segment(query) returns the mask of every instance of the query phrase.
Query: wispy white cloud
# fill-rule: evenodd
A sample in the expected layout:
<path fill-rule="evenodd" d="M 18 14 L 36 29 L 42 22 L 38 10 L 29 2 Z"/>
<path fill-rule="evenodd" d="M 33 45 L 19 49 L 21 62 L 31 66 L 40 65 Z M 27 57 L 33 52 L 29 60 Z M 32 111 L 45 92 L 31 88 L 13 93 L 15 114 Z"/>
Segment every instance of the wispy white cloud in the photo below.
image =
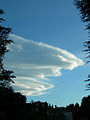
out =
<path fill-rule="evenodd" d="M 29 95 L 35 95 L 35 96 L 44 94 L 45 92 L 44 91 L 46 90 L 54 87 L 54 85 L 47 83 L 36 80 L 33 78 L 23 76 L 25 77 L 19 77 L 17 76 L 16 80 L 16 84 L 12 86 L 14 87 L 16 91 L 22 92 L 22 94 Z"/>
<path fill-rule="evenodd" d="M 9 36 L 13 39 L 14 43 L 13 45 L 9 46 L 10 47 L 8 48 L 13 50 L 8 54 L 7 59 L 9 67 L 12 68 L 16 75 L 17 76 L 18 76 L 15 81 L 16 81 L 16 85 L 15 83 L 14 88 L 26 95 L 39 95 L 44 93 L 44 91 L 50 88 L 55 87 L 49 83 L 48 84 L 49 77 L 56 77 L 61 75 L 61 69 L 65 69 L 70 70 L 74 69 L 74 68 L 82 65 L 85 63 L 80 59 L 78 58 L 74 55 L 70 53 L 65 50 L 52 46 L 49 45 L 41 42 L 37 42 L 32 40 L 28 40 L 18 36 L 12 34 Z M 28 77 L 25 77 L 26 76 Z"/>

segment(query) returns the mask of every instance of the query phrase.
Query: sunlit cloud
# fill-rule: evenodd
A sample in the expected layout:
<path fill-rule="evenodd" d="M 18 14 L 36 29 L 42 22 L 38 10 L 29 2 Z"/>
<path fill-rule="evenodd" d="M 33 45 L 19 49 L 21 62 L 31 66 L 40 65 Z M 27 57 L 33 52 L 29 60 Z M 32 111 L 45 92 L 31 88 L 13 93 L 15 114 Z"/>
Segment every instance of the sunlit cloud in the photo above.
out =
<path fill-rule="evenodd" d="M 22 77 L 18 77 L 18 75 L 15 82 L 17 83 L 14 85 L 13 84 L 13 88 L 17 91 L 21 92 L 21 93 L 30 96 L 28 95 L 33 95 L 31 96 L 35 95 L 35 96 L 44 94 L 45 92 L 45 90 L 49 89 L 54 87 L 54 85 L 47 83 L 39 81 L 29 77 L 24 77 L 26 76 Z"/>
<path fill-rule="evenodd" d="M 14 86 L 15 90 L 18 91 L 19 91 L 26 95 L 40 95 L 45 93 L 45 90 L 49 89 L 54 87 L 55 86 L 48 82 L 50 82 L 50 77 L 57 77 L 61 75 L 62 74 L 61 71 L 63 69 L 72 70 L 77 67 L 80 66 L 81 66 L 85 63 L 80 59 L 78 58 L 74 55 L 70 53 L 65 50 L 40 42 L 37 42 L 32 40 L 28 40 L 24 38 L 12 34 L 10 35 L 11 39 L 15 42 L 12 45 L 8 46 L 8 49 L 12 50 L 8 53 L 7 58 L 6 66 L 10 67 L 10 69 L 12 69 L 16 75 L 17 78 L 15 80 L 16 84 Z"/>

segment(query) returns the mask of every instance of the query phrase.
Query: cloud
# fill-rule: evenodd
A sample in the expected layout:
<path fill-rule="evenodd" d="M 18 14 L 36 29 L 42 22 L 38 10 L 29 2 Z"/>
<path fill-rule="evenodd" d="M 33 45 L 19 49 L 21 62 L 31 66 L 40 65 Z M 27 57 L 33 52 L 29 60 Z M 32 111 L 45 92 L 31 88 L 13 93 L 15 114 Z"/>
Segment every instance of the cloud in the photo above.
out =
<path fill-rule="evenodd" d="M 50 82 L 49 78 L 52 77 L 56 77 L 61 75 L 62 74 L 61 71 L 63 69 L 71 70 L 75 68 L 76 67 L 83 65 L 85 63 L 80 59 L 78 58 L 74 55 L 70 53 L 65 50 L 40 42 L 37 42 L 32 40 L 28 40 L 24 38 L 11 34 L 10 37 L 14 42 L 15 43 L 7 47 L 11 50 L 8 54 L 7 57 L 7 62 L 6 66 L 10 67 L 18 77 L 15 79 L 16 85 L 15 83 L 14 87 L 16 90 L 21 92 L 26 95 L 37 95 L 44 94 L 45 89 L 46 90 L 54 87 L 55 86 L 49 83 Z"/>
<path fill-rule="evenodd" d="M 33 95 L 31 96 L 35 95 L 35 96 L 44 94 L 45 92 L 44 91 L 53 87 L 54 87 L 54 85 L 47 83 L 39 81 L 29 77 L 24 77 L 26 76 L 22 77 L 18 77 L 18 75 L 16 79 L 16 84 L 12 86 L 14 87 L 13 88 L 17 91 L 22 92 L 22 94 L 29 95 Z"/>

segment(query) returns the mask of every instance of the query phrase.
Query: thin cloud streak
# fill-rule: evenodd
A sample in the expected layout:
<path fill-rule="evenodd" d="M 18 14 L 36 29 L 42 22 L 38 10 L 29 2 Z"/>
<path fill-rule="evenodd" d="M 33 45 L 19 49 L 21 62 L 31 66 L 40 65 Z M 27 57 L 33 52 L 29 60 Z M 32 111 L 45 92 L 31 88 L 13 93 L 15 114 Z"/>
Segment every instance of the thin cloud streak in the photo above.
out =
<path fill-rule="evenodd" d="M 28 96 L 30 95 L 34 96 L 35 95 L 36 96 L 41 95 L 45 93 L 45 90 L 49 89 L 54 87 L 54 85 L 47 83 L 36 80 L 33 78 L 27 77 L 23 76 L 25 77 L 21 77 L 19 76 L 18 78 L 18 75 L 16 79 L 16 83 L 17 84 L 13 85 L 13 88 L 17 91 L 22 92 L 20 93 L 24 94 Z"/>
<path fill-rule="evenodd" d="M 57 77 L 61 75 L 62 74 L 61 71 L 63 69 L 72 70 L 77 67 L 80 66 L 81 66 L 85 63 L 80 59 L 78 58 L 74 55 L 70 53 L 65 50 L 52 46 L 49 45 L 41 42 L 37 42 L 32 40 L 28 40 L 13 34 L 11 34 L 10 37 L 14 42 L 15 43 L 10 46 L 7 48 L 11 50 L 7 56 L 7 61 L 8 61 L 6 65 L 7 66 L 13 69 L 13 70 L 18 77 L 15 79 L 16 85 L 15 83 L 14 87 L 16 90 L 21 92 L 26 95 L 37 95 L 44 94 L 45 90 L 49 89 L 54 87 L 54 85 L 50 84 L 49 78 L 52 77 Z"/>

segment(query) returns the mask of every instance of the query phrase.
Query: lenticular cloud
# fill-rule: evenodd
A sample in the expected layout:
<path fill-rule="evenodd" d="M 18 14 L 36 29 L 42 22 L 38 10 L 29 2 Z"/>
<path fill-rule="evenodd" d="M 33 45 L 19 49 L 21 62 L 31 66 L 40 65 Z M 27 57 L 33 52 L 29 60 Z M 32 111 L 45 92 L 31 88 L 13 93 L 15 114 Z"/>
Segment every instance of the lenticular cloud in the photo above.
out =
<path fill-rule="evenodd" d="M 52 77 L 56 77 L 61 75 L 61 69 L 65 69 L 70 70 L 74 69 L 76 67 L 80 66 L 84 64 L 82 60 L 78 58 L 74 55 L 70 53 L 65 50 L 43 43 L 39 42 L 36 42 L 32 40 L 28 40 L 24 38 L 11 34 L 10 37 L 14 42 L 15 43 L 9 46 L 8 45 L 8 49 L 12 50 L 8 53 L 7 57 L 7 61 L 8 61 L 6 65 L 7 66 L 13 69 L 13 70 L 17 77 L 15 80 L 16 84 L 14 86 L 15 90 L 21 92 L 26 95 L 39 95 L 44 94 L 45 90 L 49 89 L 54 87 L 54 85 L 50 84 L 49 78 Z"/>

